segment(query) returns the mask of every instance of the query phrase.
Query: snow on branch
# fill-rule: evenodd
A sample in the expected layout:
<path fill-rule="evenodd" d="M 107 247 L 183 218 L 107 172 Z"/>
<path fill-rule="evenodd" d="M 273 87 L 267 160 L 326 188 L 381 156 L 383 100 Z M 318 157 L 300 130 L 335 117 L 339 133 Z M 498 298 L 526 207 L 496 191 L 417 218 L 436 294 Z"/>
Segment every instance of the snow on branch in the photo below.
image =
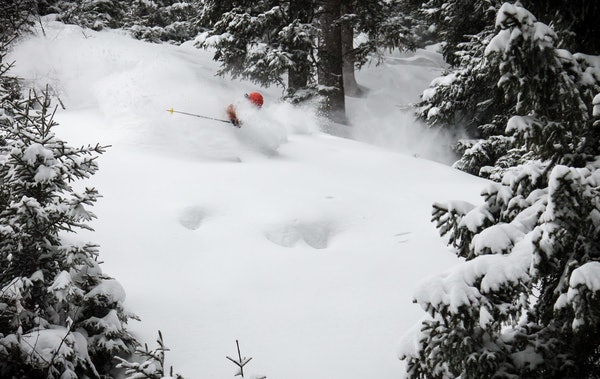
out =
<path fill-rule="evenodd" d="M 596 117 L 600 117 L 600 94 L 598 94 L 594 97 L 593 102 L 593 116 Z"/>
<path fill-rule="evenodd" d="M 585 264 L 572 271 L 570 278 L 568 291 L 560 295 L 554 306 L 554 310 L 559 311 L 569 306 L 573 309 L 575 316 L 571 324 L 573 330 L 577 331 L 587 326 L 597 327 L 597 318 L 600 312 L 600 262 L 593 261 Z"/>
<path fill-rule="evenodd" d="M 502 255 L 488 255 L 480 256 L 457 266 L 452 270 L 443 275 L 430 278 L 422 282 L 415 293 L 414 300 L 426 311 L 433 309 L 439 312 L 446 310 L 454 314 L 460 313 L 463 307 L 479 306 L 481 298 L 486 294 L 498 291 L 504 286 L 509 285 L 515 286 L 529 281 L 534 247 L 532 240 L 533 233 L 529 233 L 513 247 L 510 254 Z"/>
<path fill-rule="evenodd" d="M 570 288 L 574 289 L 580 286 L 584 286 L 588 289 L 593 292 L 600 292 L 600 262 L 593 261 L 595 262 L 589 262 L 585 264 L 574 270 L 571 276 L 569 283 Z"/>
<path fill-rule="evenodd" d="M 486 48 L 484 53 L 486 56 L 492 53 L 498 53 L 505 54 L 510 50 L 518 43 L 523 40 L 537 44 L 541 49 L 548 48 L 552 48 L 557 37 L 556 33 L 550 27 L 543 23 L 537 21 L 535 17 L 527 10 L 519 6 L 504 2 L 497 14 L 496 23 L 496 28 L 502 29 L 498 33 L 490 42 Z"/>

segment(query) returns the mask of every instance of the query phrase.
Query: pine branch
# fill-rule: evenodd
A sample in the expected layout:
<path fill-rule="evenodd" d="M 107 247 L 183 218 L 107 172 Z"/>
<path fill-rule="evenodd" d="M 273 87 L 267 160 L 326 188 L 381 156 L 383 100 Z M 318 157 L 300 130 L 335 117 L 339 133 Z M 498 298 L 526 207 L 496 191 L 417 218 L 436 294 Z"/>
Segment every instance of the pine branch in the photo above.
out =
<path fill-rule="evenodd" d="M 71 333 L 74 324 L 73 320 L 69 317 L 67 320 L 67 332 L 54 352 L 52 357 L 49 363 L 49 365 L 48 369 L 49 369 L 54 366 L 54 362 L 59 353 L 60 349 L 65 342 L 67 338 Z M 79 310 L 80 306 L 78 306 L 74 313 L 75 313 Z"/>

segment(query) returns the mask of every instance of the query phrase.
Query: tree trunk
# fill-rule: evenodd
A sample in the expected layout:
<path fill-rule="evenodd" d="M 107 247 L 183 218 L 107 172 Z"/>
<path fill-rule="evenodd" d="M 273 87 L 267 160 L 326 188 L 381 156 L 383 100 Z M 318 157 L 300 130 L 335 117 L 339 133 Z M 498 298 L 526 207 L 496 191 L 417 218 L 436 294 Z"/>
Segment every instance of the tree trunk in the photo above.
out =
<path fill-rule="evenodd" d="M 321 34 L 318 51 L 319 57 L 318 78 L 320 87 L 320 92 L 324 98 L 322 109 L 323 113 L 330 119 L 339 123 L 346 123 L 344 87 L 343 76 L 343 64 L 341 34 L 341 28 L 336 22 L 339 18 L 341 14 L 341 0 L 323 0 L 322 14 L 320 18 Z"/>
<path fill-rule="evenodd" d="M 306 89 L 309 81 L 310 71 L 309 52 L 310 46 L 293 46 L 298 53 L 295 53 L 293 58 L 295 66 L 288 70 L 288 95 L 293 96 L 293 94 L 300 90 Z M 290 20 L 294 21 L 297 20 L 303 24 L 309 24 L 313 18 L 313 9 L 314 7 L 313 0 L 290 0 L 289 5 L 290 6 L 289 11 Z"/>
<path fill-rule="evenodd" d="M 361 90 L 355 78 L 355 57 L 353 52 L 354 46 L 354 33 L 353 26 L 348 23 L 344 23 L 341 27 L 341 37 L 343 60 L 343 75 L 344 91 L 347 96 L 359 97 L 361 94 Z M 352 4 L 347 0 L 342 0 L 341 9 L 342 15 L 353 13 L 354 10 Z"/>

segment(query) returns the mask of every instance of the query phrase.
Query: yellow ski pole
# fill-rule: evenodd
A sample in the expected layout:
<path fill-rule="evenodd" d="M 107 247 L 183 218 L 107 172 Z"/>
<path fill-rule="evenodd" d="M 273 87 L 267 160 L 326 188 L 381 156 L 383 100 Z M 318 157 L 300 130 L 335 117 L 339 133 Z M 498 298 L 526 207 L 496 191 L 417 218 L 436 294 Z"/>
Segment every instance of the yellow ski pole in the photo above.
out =
<path fill-rule="evenodd" d="M 207 119 L 217 121 L 228 123 L 232 123 L 230 121 L 222 119 L 205 116 L 202 115 L 185 112 L 174 110 L 174 108 L 167 109 L 167 111 L 171 113 L 171 114 L 176 113 L 182 114 L 195 117 Z"/>

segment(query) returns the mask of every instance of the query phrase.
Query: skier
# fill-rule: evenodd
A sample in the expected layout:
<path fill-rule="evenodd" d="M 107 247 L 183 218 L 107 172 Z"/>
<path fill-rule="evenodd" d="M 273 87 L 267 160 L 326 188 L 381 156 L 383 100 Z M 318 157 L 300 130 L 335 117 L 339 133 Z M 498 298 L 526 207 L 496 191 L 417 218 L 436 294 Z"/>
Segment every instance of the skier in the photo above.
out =
<path fill-rule="evenodd" d="M 262 107 L 264 101 L 263 97 L 260 93 L 256 92 L 252 92 L 243 96 L 251 102 L 251 103 L 259 109 Z M 236 111 L 234 104 L 230 104 L 226 110 L 228 116 L 231 123 L 237 127 L 240 128 L 242 124 L 237 116 Z"/>

